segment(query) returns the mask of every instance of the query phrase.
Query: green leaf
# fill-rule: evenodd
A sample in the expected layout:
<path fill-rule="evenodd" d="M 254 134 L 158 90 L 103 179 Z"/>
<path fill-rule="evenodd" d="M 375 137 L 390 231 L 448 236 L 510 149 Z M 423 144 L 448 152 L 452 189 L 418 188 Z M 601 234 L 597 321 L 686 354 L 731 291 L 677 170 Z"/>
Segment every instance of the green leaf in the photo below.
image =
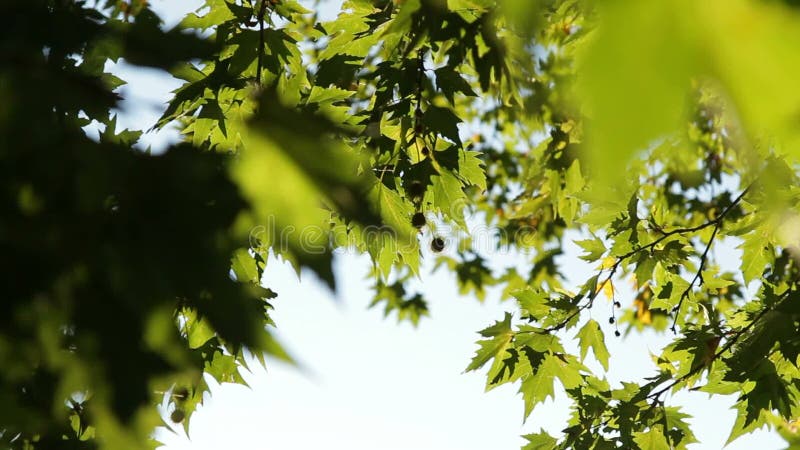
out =
<path fill-rule="evenodd" d="M 324 195 L 317 187 L 315 182 L 304 169 L 289 158 L 284 148 L 275 142 L 259 134 L 247 134 L 244 139 L 248 150 L 243 152 L 233 169 L 233 176 L 237 180 L 245 195 L 257 208 L 257 214 L 248 221 L 241 221 L 241 234 L 248 234 L 266 248 L 272 245 L 281 245 L 280 250 L 292 252 L 301 258 L 299 262 L 313 268 L 332 287 L 334 282 L 330 264 L 330 257 L 323 252 L 329 246 L 325 232 L 309 233 L 310 230 L 323 230 L 330 214 L 319 207 Z"/>
<path fill-rule="evenodd" d="M 580 371 L 582 367 L 572 355 L 554 354 L 546 355 L 542 364 L 540 370 L 554 374 L 561 382 L 565 389 L 571 389 L 581 385 L 582 379 L 580 375 Z"/>
<path fill-rule="evenodd" d="M 494 6 L 494 2 L 491 0 L 447 0 L 447 6 L 450 11 L 457 12 L 468 10 L 485 11 Z"/>
<path fill-rule="evenodd" d="M 195 313 L 190 314 L 186 314 L 187 321 L 185 326 L 189 347 L 193 349 L 200 348 L 216 335 L 215 331 L 207 321 L 202 318 L 197 317 Z"/>
<path fill-rule="evenodd" d="M 408 320 L 416 326 L 421 318 L 429 314 L 427 303 L 420 294 L 407 297 L 405 288 L 402 282 L 397 282 L 390 285 L 385 284 L 379 281 L 376 286 L 376 293 L 370 305 L 372 307 L 384 303 L 384 317 L 397 310 L 398 321 Z"/>
<path fill-rule="evenodd" d="M 239 249 L 235 253 L 232 259 L 232 269 L 238 280 L 244 282 L 259 283 L 259 272 L 255 258 L 249 254 L 247 250 L 243 249 Z"/>
<path fill-rule="evenodd" d="M 685 449 L 687 445 L 698 442 L 693 432 L 689 423 L 686 419 L 691 419 L 690 415 L 681 412 L 679 407 L 665 407 L 663 409 L 665 426 L 668 430 L 669 440 L 672 444 L 673 448 Z"/>
<path fill-rule="evenodd" d="M 475 97 L 476 95 L 466 80 L 450 66 L 445 66 L 435 70 L 437 87 L 440 89 L 451 104 L 455 104 L 455 93 L 461 93 L 467 96 Z"/>
<path fill-rule="evenodd" d="M 595 357 L 605 370 L 608 370 L 608 363 L 610 355 L 606 346 L 603 332 L 596 320 L 590 319 L 581 329 L 577 335 L 579 341 L 581 360 L 585 359 L 587 353 L 590 347 L 593 351 Z"/>
<path fill-rule="evenodd" d="M 536 405 L 544 401 L 549 397 L 554 398 L 554 382 L 555 375 L 552 371 L 553 365 L 546 366 L 542 364 L 539 369 L 535 371 L 529 376 L 524 378 L 520 386 L 519 392 L 522 394 L 525 406 L 524 417 L 528 417 Z"/>
<path fill-rule="evenodd" d="M 204 5 L 195 12 L 190 14 L 183 19 L 180 26 L 186 28 L 193 28 L 203 30 L 223 23 L 232 20 L 236 20 L 235 16 L 227 6 L 226 0 L 205 0 Z M 199 13 L 204 10 L 206 13 Z"/>
<path fill-rule="evenodd" d="M 556 447 L 557 440 L 542 430 L 538 433 L 525 435 L 523 437 L 528 441 L 522 448 L 522 450 L 550 450 Z"/>
<path fill-rule="evenodd" d="M 691 78 L 704 61 L 697 45 L 695 11 L 693 6 L 658 0 L 653 2 L 630 4 L 612 2 L 603 4 L 599 12 L 602 20 L 590 47 L 583 51 L 579 71 L 585 76 L 581 80 L 581 90 L 593 119 L 588 141 L 594 150 L 589 153 L 595 174 L 605 184 L 611 185 L 621 173 L 620 169 L 630 160 L 635 152 L 644 150 L 653 140 L 675 128 L 681 123 L 684 103 L 689 91 Z"/>
<path fill-rule="evenodd" d="M 576 159 L 565 173 L 565 184 L 563 194 L 568 197 L 581 191 L 585 187 L 586 183 L 581 171 L 580 161 Z"/>
<path fill-rule="evenodd" d="M 142 134 L 142 131 L 128 130 L 126 129 L 119 132 L 116 131 L 117 125 L 117 116 L 113 115 L 108 121 L 104 130 L 100 135 L 100 140 L 103 142 L 119 144 L 129 146 L 134 145 L 139 139 Z"/>
<path fill-rule="evenodd" d="M 293 15 L 298 14 L 304 15 L 305 14 L 309 14 L 312 12 L 304 7 L 298 2 L 294 0 L 279 0 L 274 7 L 276 12 L 277 12 L 282 16 L 286 18 L 291 18 Z"/>
<path fill-rule="evenodd" d="M 726 446 L 745 434 L 750 433 L 764 426 L 767 422 L 768 414 L 763 410 L 754 420 L 751 416 L 752 413 L 746 400 L 737 402 L 734 406 L 737 412 L 736 419 L 727 440 L 725 444 Z"/>
<path fill-rule="evenodd" d="M 424 113 L 422 120 L 428 129 L 443 136 L 452 142 L 460 145 L 461 141 L 459 136 L 458 125 L 462 120 L 457 116 L 450 109 L 436 106 L 429 106 Z"/>
<path fill-rule="evenodd" d="M 413 206 L 409 203 L 394 190 L 387 187 L 381 183 L 377 183 L 374 188 L 377 193 L 379 209 L 381 217 L 384 223 L 397 230 L 400 236 L 410 236 L 414 235 L 416 231 L 411 224 L 411 218 L 414 213 Z"/>
<path fill-rule="evenodd" d="M 511 313 L 506 313 L 503 321 L 498 321 L 492 326 L 480 331 L 481 335 L 490 339 L 484 339 L 477 342 L 479 348 L 476 353 L 471 362 L 465 370 L 465 372 L 473 371 L 482 367 L 488 362 L 498 357 L 502 357 L 509 345 L 514 335 L 511 326 Z"/>
<path fill-rule="evenodd" d="M 206 363 L 205 372 L 213 377 L 220 383 L 231 383 L 246 384 L 239 371 L 239 366 L 237 363 L 236 358 L 232 355 L 222 354 L 224 353 L 218 351 L 213 354 L 211 361 Z"/>
<path fill-rule="evenodd" d="M 487 188 L 485 171 L 483 162 L 479 156 L 481 152 L 459 149 L 458 174 L 464 181 L 466 185 L 473 185 L 478 187 L 481 191 L 485 191 Z"/>
<path fill-rule="evenodd" d="M 648 432 L 638 432 L 634 433 L 634 440 L 639 447 L 640 450 L 669 450 L 672 448 L 668 442 L 661 426 L 652 426 Z"/>
<path fill-rule="evenodd" d="M 702 44 L 706 45 L 714 56 L 714 75 L 721 80 L 736 106 L 736 111 L 744 121 L 744 128 L 752 135 L 770 134 L 781 141 L 784 149 L 797 157 L 800 134 L 795 124 L 800 95 L 797 91 L 785 88 L 792 82 L 789 74 L 800 70 L 800 56 L 789 43 L 800 38 L 796 11 L 787 4 L 764 4 L 739 1 L 732 4 L 720 0 L 699 4 L 699 23 L 704 31 Z M 745 22 L 753 24 L 747 34 L 737 33 Z M 725 39 L 715 39 L 714 36 L 729 36 Z"/>
<path fill-rule="evenodd" d="M 396 33 L 401 34 L 407 34 L 411 29 L 413 16 L 418 12 L 421 6 L 421 0 L 407 0 L 402 3 L 398 12 L 388 28 L 386 29 L 385 34 L 388 35 Z"/>
<path fill-rule="evenodd" d="M 741 265 L 742 273 L 745 283 L 749 283 L 753 280 L 761 276 L 767 264 L 768 260 L 765 247 L 765 241 L 759 232 L 749 234 L 739 247 L 743 252 Z"/>
<path fill-rule="evenodd" d="M 532 317 L 538 320 L 540 320 L 551 312 L 550 300 L 547 294 L 538 289 L 527 287 L 526 288 L 512 292 L 512 296 L 518 301 L 520 308 L 528 313 Z"/>
<path fill-rule="evenodd" d="M 587 253 L 580 255 L 581 259 L 592 262 L 599 260 L 602 255 L 607 251 L 603 242 L 600 238 L 593 236 L 593 238 L 584 240 L 573 241 Z"/>
<path fill-rule="evenodd" d="M 463 191 L 461 182 L 447 169 L 442 169 L 438 175 L 431 177 L 432 192 L 434 197 L 436 207 L 444 214 L 454 220 L 463 227 L 467 227 L 463 217 L 463 209 L 466 203 L 466 197 Z"/>

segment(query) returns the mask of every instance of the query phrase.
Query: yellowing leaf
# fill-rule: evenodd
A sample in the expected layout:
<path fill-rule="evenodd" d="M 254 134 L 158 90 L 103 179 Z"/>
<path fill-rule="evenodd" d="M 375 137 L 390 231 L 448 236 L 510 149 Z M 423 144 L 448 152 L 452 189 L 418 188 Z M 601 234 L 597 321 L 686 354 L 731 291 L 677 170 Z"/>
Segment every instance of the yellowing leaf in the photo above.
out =
<path fill-rule="evenodd" d="M 652 324 L 652 314 L 646 302 L 642 298 L 638 298 L 634 300 L 635 315 L 637 320 L 644 324 Z"/>
<path fill-rule="evenodd" d="M 602 290 L 603 293 L 607 298 L 611 302 L 614 298 L 614 288 L 612 280 L 609 279 L 604 281 L 596 287 L 596 292 L 600 292 Z"/>

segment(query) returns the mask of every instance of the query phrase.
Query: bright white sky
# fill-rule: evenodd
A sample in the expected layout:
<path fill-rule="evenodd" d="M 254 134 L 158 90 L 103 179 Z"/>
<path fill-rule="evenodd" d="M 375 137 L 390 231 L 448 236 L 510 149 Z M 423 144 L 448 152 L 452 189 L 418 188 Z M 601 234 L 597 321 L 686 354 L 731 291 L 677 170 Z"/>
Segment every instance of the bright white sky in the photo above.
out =
<path fill-rule="evenodd" d="M 557 435 L 569 416 L 563 392 L 537 409 L 526 425 L 522 423 L 523 402 L 511 385 L 485 393 L 482 373 L 462 374 L 475 350 L 476 331 L 503 317 L 503 311 L 513 309 L 511 304 L 498 304 L 494 294 L 483 304 L 457 293 L 455 281 L 449 272 L 426 273 L 416 285 L 430 302 L 431 317 L 423 320 L 418 328 L 383 318 L 381 310 L 368 310 L 371 280 L 366 278 L 370 262 L 364 255 L 344 254 L 337 257 L 335 268 L 340 291 L 334 296 L 313 275 L 303 274 L 302 284 L 289 266 L 270 260 L 264 283 L 279 293 L 273 317 L 279 326 L 277 335 L 304 367 L 299 369 L 268 360 L 268 368 L 243 373 L 250 387 L 229 384 L 212 386 L 211 394 L 191 418 L 189 437 L 179 427 L 158 429 L 156 435 L 165 450 L 237 449 L 318 450 L 517 450 L 524 441 L 518 436 L 543 429 Z M 114 70 L 131 83 L 119 91 L 126 99 L 119 117 L 120 128 L 149 129 L 163 110 L 170 91 L 181 83 L 157 71 L 118 65 Z M 693 416 L 694 431 L 704 442 L 691 446 L 692 450 L 716 450 L 723 447 L 735 415 L 728 409 L 735 399 L 709 399 L 701 393 L 685 393 L 672 400 Z M 609 381 L 636 380 L 654 373 L 648 354 L 659 350 L 669 337 L 650 334 L 615 340 L 612 328 L 606 328 L 613 365 Z M 185 13 L 203 4 L 200 0 L 169 1 L 155 0 L 150 3 L 172 26 Z M 783 440 L 771 433 L 760 433 L 739 439 L 727 449 L 783 449 Z M 177 139 L 176 131 L 146 134 L 144 142 L 156 150 Z M 577 261 L 569 268 L 576 281 L 585 279 L 591 270 Z M 610 306 L 599 301 L 592 314 L 602 324 L 606 324 Z M 494 263 L 520 260 L 512 255 L 492 255 Z M 336 7 L 321 7 L 321 17 L 335 17 Z M 427 253 L 426 264 L 430 269 L 433 258 Z M 574 259 L 574 247 L 567 252 Z"/>

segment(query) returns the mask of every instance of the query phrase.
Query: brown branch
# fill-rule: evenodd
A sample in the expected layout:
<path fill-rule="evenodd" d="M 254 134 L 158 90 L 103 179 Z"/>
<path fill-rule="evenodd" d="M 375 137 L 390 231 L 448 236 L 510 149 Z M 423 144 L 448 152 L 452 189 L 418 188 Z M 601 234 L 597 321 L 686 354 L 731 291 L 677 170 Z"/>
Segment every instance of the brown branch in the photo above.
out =
<path fill-rule="evenodd" d="M 616 261 L 603 281 L 596 285 L 601 287 L 610 282 L 622 263 L 629 258 L 643 251 L 652 249 L 669 237 L 680 234 L 693 233 L 703 230 L 711 226 L 715 227 L 711 237 L 701 257 L 700 268 L 687 289 L 682 293 L 680 301 L 676 308 L 679 309 L 684 299 L 688 297 L 690 291 L 697 281 L 702 285 L 702 271 L 712 244 L 722 224 L 723 219 L 738 205 L 751 188 L 752 184 L 746 187 L 719 215 L 712 220 L 693 227 L 677 228 L 667 232 L 662 231 L 662 236 L 652 242 L 634 249 L 618 257 Z M 582 312 L 592 307 L 593 303 L 599 292 L 597 288 L 587 296 L 588 301 L 585 305 L 578 306 L 576 310 L 556 325 L 536 331 L 542 334 L 546 334 L 558 331 L 566 327 L 569 322 Z M 604 272 L 602 268 L 598 274 L 598 278 Z M 675 331 L 675 323 L 673 323 L 672 331 Z"/>
<path fill-rule="evenodd" d="M 700 258 L 700 264 L 698 269 L 688 286 L 681 294 L 678 304 L 674 307 L 672 311 L 674 315 L 671 329 L 673 333 L 677 333 L 676 327 L 678 316 L 684 300 L 688 298 L 695 284 L 699 287 L 704 284 L 702 273 L 707 261 L 708 254 L 719 231 L 722 225 L 722 220 L 742 199 L 749 190 L 751 186 L 747 186 L 731 204 L 723 210 L 721 214 L 707 224 L 713 224 L 714 228 L 711 236 Z"/>
<path fill-rule="evenodd" d="M 595 299 L 599 293 L 599 290 L 607 283 L 609 283 L 618 269 L 623 259 L 621 257 L 613 266 L 603 282 L 596 285 L 594 291 L 587 296 L 588 300 L 586 304 L 577 307 L 576 310 L 559 323 L 553 326 L 541 330 L 541 334 L 548 334 L 563 329 L 571 320 L 584 311 L 591 308 Z M 598 273 L 598 279 L 603 270 L 601 269 L 600 273 Z"/>
<path fill-rule="evenodd" d="M 676 326 L 680 310 L 685 299 L 687 299 L 693 288 L 695 283 L 699 281 L 698 288 L 704 284 L 704 279 L 702 275 L 703 270 L 707 261 L 708 254 L 716 236 L 720 228 L 721 223 L 718 223 L 714 228 L 711 236 L 700 258 L 700 264 L 698 269 L 688 286 L 681 294 L 678 304 L 674 307 L 672 311 L 674 314 L 672 326 L 670 328 L 673 333 L 677 333 L 677 329 Z"/>

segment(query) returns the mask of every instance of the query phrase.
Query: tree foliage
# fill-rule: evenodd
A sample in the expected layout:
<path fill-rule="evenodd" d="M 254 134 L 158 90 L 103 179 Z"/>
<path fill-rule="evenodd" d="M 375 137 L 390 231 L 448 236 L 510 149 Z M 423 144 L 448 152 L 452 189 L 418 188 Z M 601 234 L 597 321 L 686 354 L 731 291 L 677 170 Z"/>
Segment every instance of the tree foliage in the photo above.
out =
<path fill-rule="evenodd" d="M 485 370 L 488 388 L 509 383 L 517 385 L 527 417 L 560 386 L 572 403 L 572 414 L 561 435 L 528 434 L 524 448 L 685 448 L 698 439 L 671 395 L 683 389 L 736 397 L 738 415 L 729 440 L 768 424 L 797 446 L 800 409 L 798 266 L 800 255 L 797 118 L 800 92 L 793 88 L 800 58 L 792 45 L 800 31 L 800 13 L 793 4 L 772 1 L 644 2 L 553 0 L 347 0 L 334 21 L 320 21 L 313 10 L 294 0 L 209 0 L 170 31 L 144 1 L 13 0 L 0 5 L 8 24 L 0 32 L 0 170 L 3 179 L 0 231 L 5 297 L 0 309 L 0 443 L 11 448 L 145 448 L 160 419 L 153 405 L 167 396 L 172 422 L 185 422 L 205 393 L 203 371 L 220 381 L 243 382 L 237 371 L 248 353 L 290 358 L 271 338 L 269 312 L 277 294 L 260 282 L 270 252 L 312 270 L 333 288 L 332 253 L 338 247 L 355 248 L 373 258 L 374 305 L 415 323 L 428 315 L 427 300 L 410 286 L 424 257 L 455 274 L 461 292 L 483 299 L 491 286 L 518 308 L 483 330 L 468 371 Z M 135 146 L 141 132 L 117 129 L 114 109 L 123 80 L 105 71 L 110 60 L 158 68 L 183 81 L 156 126 L 180 125 L 183 141 L 156 155 Z M 670 334 L 674 340 L 653 357 L 652 377 L 610 384 L 605 375 L 614 362 L 607 340 L 647 330 Z M 583 250 L 582 259 L 597 268 L 586 280 L 568 275 L 562 253 L 572 242 Z M 525 267 L 502 260 L 503 271 L 488 264 L 498 249 L 525 254 Z M 491 230 L 491 247 L 477 245 L 475 230 Z M 105 130 L 95 140 L 86 135 L 88 124 Z"/>

